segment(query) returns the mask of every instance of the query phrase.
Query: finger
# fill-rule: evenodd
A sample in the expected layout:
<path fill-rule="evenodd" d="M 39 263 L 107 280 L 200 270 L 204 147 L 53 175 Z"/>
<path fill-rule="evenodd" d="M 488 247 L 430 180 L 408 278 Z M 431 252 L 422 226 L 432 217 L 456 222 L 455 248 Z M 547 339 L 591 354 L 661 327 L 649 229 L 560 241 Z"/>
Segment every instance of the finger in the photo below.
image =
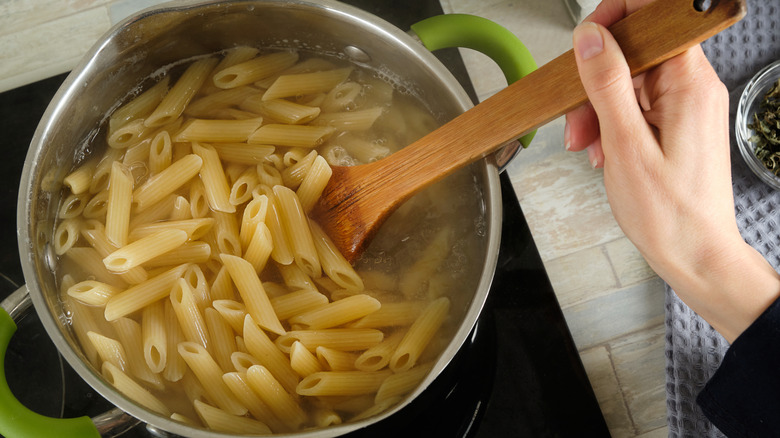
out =
<path fill-rule="evenodd" d="M 637 102 L 630 71 L 618 44 L 605 28 L 595 23 L 584 23 L 575 28 L 573 39 L 575 56 L 581 80 L 590 101 L 598 117 L 603 151 L 608 160 L 611 154 L 619 151 L 611 151 L 612 145 L 621 145 L 620 151 L 633 144 L 642 144 L 646 139 L 634 136 L 648 133 L 648 128 Z"/>
<path fill-rule="evenodd" d="M 603 26 L 608 27 L 623 18 L 655 0 L 603 0 L 593 12 L 583 20 L 586 21 L 597 23 Z"/>
<path fill-rule="evenodd" d="M 579 151 L 584 149 L 594 142 L 599 137 L 599 125 L 597 116 L 589 102 L 566 114 L 566 125 L 564 133 L 564 141 L 566 150 Z"/>
<path fill-rule="evenodd" d="M 604 166 L 605 159 L 600 139 L 596 139 L 591 145 L 587 147 L 587 151 L 588 157 L 589 162 L 593 168 L 600 168 Z"/>

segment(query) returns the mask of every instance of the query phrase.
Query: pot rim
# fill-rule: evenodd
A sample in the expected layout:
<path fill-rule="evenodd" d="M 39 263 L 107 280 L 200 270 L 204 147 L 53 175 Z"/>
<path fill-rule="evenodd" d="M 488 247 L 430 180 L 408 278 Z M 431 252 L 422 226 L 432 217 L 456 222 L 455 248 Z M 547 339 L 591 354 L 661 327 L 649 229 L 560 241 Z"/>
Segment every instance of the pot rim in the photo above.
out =
<path fill-rule="evenodd" d="M 471 107 L 472 102 L 449 70 L 414 38 L 383 19 L 353 6 L 333 0 L 240 0 L 228 2 L 216 0 L 175 0 L 145 9 L 117 23 L 97 41 L 68 76 L 55 95 L 44 113 L 32 139 L 22 172 L 17 209 L 17 227 L 18 243 L 24 276 L 35 308 L 49 336 L 68 362 L 87 383 L 113 404 L 143 421 L 168 431 L 194 437 L 236 436 L 185 425 L 153 412 L 121 394 L 90 366 L 81 352 L 74 350 L 62 332 L 61 316 L 53 314 L 43 293 L 42 282 L 36 272 L 35 247 L 39 237 L 32 235 L 37 189 L 35 182 L 41 180 L 40 170 L 37 164 L 42 151 L 46 148 L 50 131 L 55 121 L 65 117 L 68 106 L 78 99 L 81 85 L 89 80 L 95 59 L 99 58 L 110 41 L 127 29 L 150 17 L 160 14 L 190 12 L 204 7 L 224 4 L 231 7 L 237 4 L 248 5 L 271 4 L 280 6 L 321 9 L 349 21 L 356 20 L 370 26 L 374 32 L 392 41 L 424 63 L 452 92 L 463 112 Z M 341 435 L 376 423 L 396 413 L 422 393 L 450 362 L 473 328 L 481 312 L 488 294 L 497 262 L 500 243 L 502 205 L 497 167 L 491 157 L 484 160 L 484 181 L 483 192 L 488 229 L 484 264 L 472 301 L 458 329 L 423 382 L 396 405 L 380 414 L 361 421 L 291 434 L 279 434 L 275 436 L 320 437 Z M 57 264 L 50 244 L 43 257 L 51 267 Z"/>

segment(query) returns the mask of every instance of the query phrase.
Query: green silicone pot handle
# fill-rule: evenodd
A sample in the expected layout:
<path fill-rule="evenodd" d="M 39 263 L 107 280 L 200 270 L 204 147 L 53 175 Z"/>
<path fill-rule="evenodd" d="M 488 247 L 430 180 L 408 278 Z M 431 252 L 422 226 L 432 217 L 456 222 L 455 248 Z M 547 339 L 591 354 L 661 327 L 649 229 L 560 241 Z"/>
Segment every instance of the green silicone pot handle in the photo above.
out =
<path fill-rule="evenodd" d="M 537 66 L 531 54 L 521 41 L 513 34 L 505 28 L 492 21 L 481 17 L 465 14 L 446 14 L 429 18 L 412 25 L 411 29 L 415 32 L 427 49 L 433 51 L 446 48 L 461 47 L 476 50 L 486 55 L 496 62 L 501 69 L 508 83 L 512 83 L 535 70 Z M 536 131 L 533 131 L 519 139 L 525 148 L 529 145 Z"/>
<path fill-rule="evenodd" d="M 5 375 L 5 355 L 11 338 L 17 328 L 16 324 L 4 308 L 0 308 L 0 434 L 8 438 L 25 437 L 48 437 L 52 436 L 74 438 L 100 437 L 99 433 L 89 417 L 63 419 L 47 417 L 36 413 L 26 408 L 14 397 L 7 383 Z"/>

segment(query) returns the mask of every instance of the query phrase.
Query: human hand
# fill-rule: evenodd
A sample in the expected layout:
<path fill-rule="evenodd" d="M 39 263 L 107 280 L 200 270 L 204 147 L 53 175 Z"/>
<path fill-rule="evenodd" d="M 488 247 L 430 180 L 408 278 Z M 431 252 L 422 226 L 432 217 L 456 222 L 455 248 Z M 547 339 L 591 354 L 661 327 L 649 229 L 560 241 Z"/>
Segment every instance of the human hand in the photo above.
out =
<path fill-rule="evenodd" d="M 741 239 L 734 215 L 729 146 L 728 94 L 698 45 L 633 80 L 620 48 L 605 27 L 653 0 L 606 0 L 574 32 L 573 41 L 579 72 L 590 103 L 567 114 L 566 148 L 573 151 L 586 150 L 593 167 L 604 167 L 604 182 L 611 208 L 618 223 L 652 267 L 677 293 L 692 308 L 731 342 L 780 295 L 780 277 L 760 254 Z"/>

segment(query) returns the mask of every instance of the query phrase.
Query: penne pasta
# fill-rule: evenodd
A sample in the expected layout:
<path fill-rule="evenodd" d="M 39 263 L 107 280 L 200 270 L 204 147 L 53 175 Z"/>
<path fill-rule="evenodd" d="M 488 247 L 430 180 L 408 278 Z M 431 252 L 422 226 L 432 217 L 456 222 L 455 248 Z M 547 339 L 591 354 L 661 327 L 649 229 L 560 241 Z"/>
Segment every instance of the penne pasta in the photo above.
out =
<path fill-rule="evenodd" d="M 164 76 L 160 81 L 113 112 L 109 120 L 109 130 L 112 132 L 134 119 L 147 117 L 160 103 L 168 91 L 170 76 Z"/>
<path fill-rule="evenodd" d="M 67 294 L 82 303 L 95 306 L 104 306 L 110 298 L 120 292 L 120 289 L 111 285 L 92 280 L 86 280 L 73 285 L 69 289 L 68 287 Z"/>
<path fill-rule="evenodd" d="M 328 301 L 327 297 L 314 289 L 305 289 L 288 293 L 272 298 L 270 301 L 273 308 L 278 317 L 282 320 L 286 320 L 298 315 L 323 306 L 327 305 Z"/>
<path fill-rule="evenodd" d="M 429 363 L 416 366 L 408 370 L 391 375 L 381 384 L 377 391 L 375 398 L 375 403 L 379 404 L 386 401 L 399 397 L 411 391 L 419 385 L 432 369 L 432 364 Z"/>
<path fill-rule="evenodd" d="M 263 163 L 266 157 L 274 152 L 276 146 L 263 144 L 254 144 L 240 143 L 236 144 L 230 143 L 218 143 L 212 145 L 222 160 L 229 162 L 254 165 Z"/>
<path fill-rule="evenodd" d="M 246 379 L 247 383 L 253 390 L 282 422 L 291 430 L 298 430 L 304 422 L 306 418 L 305 414 L 299 405 L 291 395 L 287 392 L 267 369 L 261 365 L 256 365 L 249 368 Z"/>
<path fill-rule="evenodd" d="M 193 404 L 196 411 L 203 423 L 207 425 L 209 429 L 220 432 L 263 435 L 271 433 L 271 429 L 262 422 L 245 417 L 239 416 L 225 410 L 210 405 L 199 400 L 195 400 Z"/>
<path fill-rule="evenodd" d="M 343 351 L 361 351 L 380 343 L 384 337 L 383 332 L 373 329 L 357 329 L 335 328 L 334 329 L 312 330 L 299 330 L 289 331 L 276 339 L 275 343 L 280 350 L 288 354 L 292 345 L 296 341 L 300 341 L 305 347 L 311 351 L 315 351 L 317 346 L 322 346 Z"/>
<path fill-rule="evenodd" d="M 243 415 L 247 412 L 247 408 L 237 400 L 222 379 L 222 371 L 214 360 L 203 346 L 194 342 L 183 342 L 178 345 L 178 351 L 203 387 L 210 400 L 222 409 L 234 415 Z"/>
<path fill-rule="evenodd" d="M 164 221 L 160 221 L 135 227 L 129 234 L 129 241 L 136 241 L 145 238 L 163 231 L 175 230 L 184 231 L 188 240 L 197 240 L 204 236 L 215 224 L 215 219 L 211 218 L 199 218 L 195 219 L 176 220 Z"/>
<path fill-rule="evenodd" d="M 205 321 L 196 301 L 192 290 L 186 280 L 180 278 L 173 284 L 170 294 L 170 299 L 174 313 L 178 321 L 185 339 L 191 343 L 197 344 L 201 346 L 205 349 L 211 349 L 211 339 Z"/>
<path fill-rule="evenodd" d="M 177 280 L 182 276 L 188 265 L 182 264 L 151 278 L 124 291 L 111 297 L 106 304 L 105 311 L 105 319 L 111 321 L 130 314 L 169 295 L 172 287 Z"/>
<path fill-rule="evenodd" d="M 327 126 L 294 125 L 274 124 L 268 124 L 262 126 L 248 137 L 247 142 L 253 144 L 269 144 L 278 146 L 301 147 L 305 147 L 312 148 L 320 145 L 326 140 L 335 132 L 335 127 Z"/>
<path fill-rule="evenodd" d="M 355 370 L 355 362 L 359 355 L 355 353 L 340 351 L 320 346 L 315 349 L 316 356 L 325 371 L 350 371 Z"/>
<path fill-rule="evenodd" d="M 177 382 L 183 379 L 187 370 L 187 365 L 183 358 L 178 351 L 178 345 L 186 340 L 185 338 L 170 300 L 162 300 L 164 310 L 164 314 L 166 337 L 167 360 L 162 375 L 168 381 L 173 382 Z"/>
<path fill-rule="evenodd" d="M 96 350 L 100 359 L 104 364 L 109 363 L 115 366 L 122 371 L 127 371 L 128 367 L 127 360 L 127 355 L 122 343 L 114 339 L 109 338 L 96 332 L 88 332 L 87 335 L 90 341 Z"/>
<path fill-rule="evenodd" d="M 219 312 L 222 317 L 238 335 L 243 334 L 243 327 L 246 314 L 246 308 L 242 303 L 229 299 L 220 299 L 212 301 L 213 308 Z"/>
<path fill-rule="evenodd" d="M 296 192 L 304 212 L 307 214 L 313 209 L 320 197 L 332 174 L 332 170 L 323 156 L 317 156 L 314 160 L 309 170 L 304 176 Z"/>
<path fill-rule="evenodd" d="M 235 343 L 235 335 L 229 324 L 224 320 L 218 311 L 211 307 L 204 309 L 204 318 L 206 323 L 206 327 L 212 342 L 213 357 L 224 373 L 229 372 L 232 368 L 231 354 L 237 350 Z"/>
<path fill-rule="evenodd" d="M 246 307 L 248 315 L 251 315 L 255 322 L 265 329 L 277 334 L 284 334 L 285 330 L 281 324 L 272 307 L 259 278 L 252 265 L 247 261 L 239 257 L 225 254 L 221 254 L 220 257 L 224 265 L 227 269 Z"/>
<path fill-rule="evenodd" d="M 115 272 L 125 272 L 136 267 L 140 266 L 147 261 L 181 246 L 187 239 L 187 234 L 184 230 L 171 229 L 156 232 L 124 246 L 111 253 L 102 260 L 108 270 Z"/>
<path fill-rule="evenodd" d="M 303 344 L 296 340 L 292 345 L 290 351 L 290 362 L 291 366 L 296 373 L 302 377 L 305 377 L 309 375 L 323 370 L 322 365 L 316 356 L 309 351 Z"/>
<path fill-rule="evenodd" d="M 442 297 L 430 303 L 412 325 L 401 341 L 396 350 L 391 357 L 389 365 L 390 369 L 396 372 L 406 371 L 415 365 L 420 355 L 427 346 L 433 336 L 443 323 L 449 311 L 450 301 L 447 297 Z"/>
<path fill-rule="evenodd" d="M 168 359 L 167 337 L 165 315 L 165 307 L 163 301 L 158 301 L 145 307 L 142 312 L 141 321 L 143 353 L 144 360 L 151 371 L 158 374 L 164 370 Z"/>
<path fill-rule="evenodd" d="M 320 107 L 303 105 L 283 99 L 264 100 L 262 94 L 258 94 L 249 97 L 241 103 L 240 108 L 257 114 L 265 118 L 278 122 L 288 124 L 302 124 L 310 122 L 320 114 Z"/>
<path fill-rule="evenodd" d="M 268 425 L 271 430 L 275 433 L 280 433 L 290 430 L 282 421 L 281 422 L 270 408 L 252 389 L 247 382 L 246 371 L 240 372 L 233 372 L 225 373 L 222 377 L 225 383 L 237 398 L 240 401 L 248 408 L 253 417 Z"/>
<path fill-rule="evenodd" d="M 279 72 L 293 65 L 298 59 L 298 54 L 295 52 L 289 52 L 285 51 L 258 56 L 258 57 L 223 69 L 217 72 L 213 77 L 213 81 L 216 86 L 224 89 L 236 87 L 249 84 Z"/>
<path fill-rule="evenodd" d="M 218 62 L 217 58 L 205 58 L 193 62 L 171 88 L 162 100 L 154 110 L 144 121 L 145 126 L 150 127 L 161 126 L 171 122 L 180 116 L 189 102 Z"/>
<path fill-rule="evenodd" d="M 120 392 L 132 400 L 164 416 L 168 416 L 171 414 L 167 407 L 155 396 L 136 382 L 118 367 L 108 362 L 104 362 L 102 366 L 102 374 L 106 380 Z"/>
<path fill-rule="evenodd" d="M 132 192 L 132 202 L 136 207 L 138 212 L 140 212 L 171 194 L 182 186 L 200 172 L 203 162 L 201 158 L 194 154 L 190 154 L 176 161 L 164 170 L 157 174 L 151 177 L 139 187 Z M 193 217 L 197 217 L 193 213 Z"/>
<path fill-rule="evenodd" d="M 143 341 L 141 324 L 129 318 L 120 318 L 112 322 L 117 334 L 119 340 L 124 347 L 127 354 L 127 360 L 129 372 L 136 378 L 144 382 L 155 389 L 160 390 L 164 388 L 161 377 L 149 368 L 143 356 Z"/>
<path fill-rule="evenodd" d="M 260 117 L 250 119 L 232 120 L 193 119 L 186 123 L 176 136 L 174 140 L 177 142 L 215 142 L 220 143 L 245 142 L 251 134 L 255 132 L 261 125 L 264 120 Z"/>
<path fill-rule="evenodd" d="M 321 273 L 321 265 L 309 226 L 309 222 L 295 193 L 291 190 L 283 186 L 275 186 L 273 190 L 278 207 L 278 216 L 287 240 L 290 244 L 295 263 L 310 277 L 319 277 Z"/>
<path fill-rule="evenodd" d="M 376 392 L 384 380 L 388 378 L 393 373 L 389 370 L 374 372 L 352 371 L 326 371 L 314 373 L 304 378 L 299 384 L 296 390 L 299 395 L 314 396 L 350 396 L 368 394 Z"/>
<path fill-rule="evenodd" d="M 280 351 L 263 330 L 261 330 L 257 323 L 250 315 L 246 315 L 244 322 L 243 333 L 244 342 L 248 352 L 253 356 L 266 368 L 271 372 L 276 380 L 288 391 L 293 393 L 298 382 L 298 376 L 291 367 L 289 359 Z"/>
<path fill-rule="evenodd" d="M 69 251 L 75 245 L 79 238 L 80 231 L 82 224 L 80 220 L 76 218 L 63 220 L 57 227 L 54 234 L 54 250 L 57 255 L 62 255 Z"/>
<path fill-rule="evenodd" d="M 346 323 L 363 317 L 380 309 L 381 303 L 377 300 L 365 294 L 359 294 L 342 299 L 313 309 L 290 318 L 289 322 L 292 324 L 299 324 L 305 329 L 324 329 L 339 326 Z"/>
<path fill-rule="evenodd" d="M 330 90 L 337 85 L 347 79 L 352 71 L 351 67 L 308 73 L 304 73 L 281 76 L 267 89 L 263 97 L 264 100 L 268 100 L 326 92 Z"/>
<path fill-rule="evenodd" d="M 200 176 L 205 189 L 204 193 L 211 209 L 217 211 L 231 213 L 236 211 L 235 206 L 229 202 L 230 193 L 230 189 L 220 160 L 218 154 L 214 148 L 207 144 L 193 143 L 192 147 L 194 153 L 201 157 L 203 164 L 200 170 Z"/>
<path fill-rule="evenodd" d="M 339 286 L 350 291 L 358 292 L 364 289 L 363 281 L 355 271 L 352 266 L 344 257 L 332 241 L 315 222 L 309 220 L 309 226 L 316 251 L 324 273 Z"/>

